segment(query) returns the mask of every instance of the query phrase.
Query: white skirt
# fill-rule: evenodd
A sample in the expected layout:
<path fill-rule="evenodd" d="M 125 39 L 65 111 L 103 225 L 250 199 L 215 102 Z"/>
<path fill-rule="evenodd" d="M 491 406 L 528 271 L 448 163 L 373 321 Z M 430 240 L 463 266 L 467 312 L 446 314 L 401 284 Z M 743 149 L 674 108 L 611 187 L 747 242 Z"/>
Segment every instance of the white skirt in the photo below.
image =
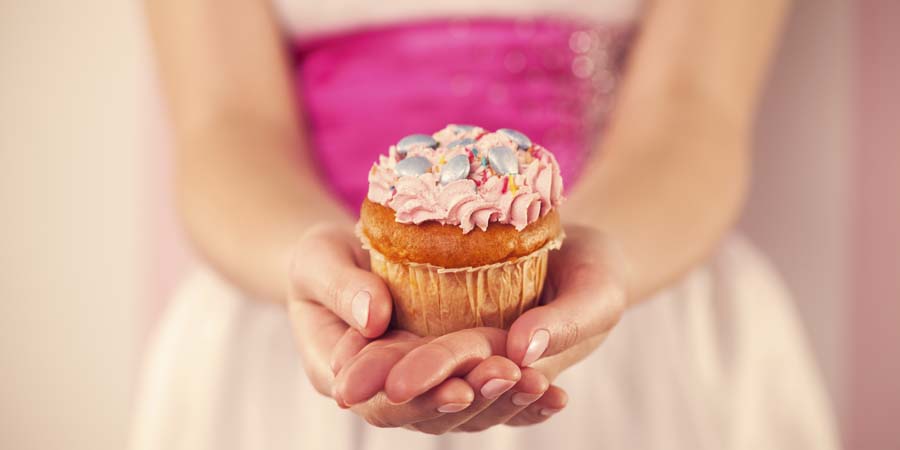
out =
<path fill-rule="evenodd" d="M 765 259 L 741 237 L 728 238 L 707 265 L 697 269 L 668 290 L 628 311 L 614 331 L 598 350 L 554 381 L 569 392 L 569 406 L 544 424 L 528 427 L 499 426 L 480 433 L 451 433 L 437 437 L 400 429 L 376 429 L 316 392 L 307 381 L 294 345 L 286 314 L 280 307 L 249 299 L 210 273 L 195 275 L 183 287 L 168 308 L 150 348 L 140 380 L 131 439 L 131 450 L 334 449 L 590 449 L 832 449 L 838 446 L 835 424 L 821 379 L 789 296 Z"/>

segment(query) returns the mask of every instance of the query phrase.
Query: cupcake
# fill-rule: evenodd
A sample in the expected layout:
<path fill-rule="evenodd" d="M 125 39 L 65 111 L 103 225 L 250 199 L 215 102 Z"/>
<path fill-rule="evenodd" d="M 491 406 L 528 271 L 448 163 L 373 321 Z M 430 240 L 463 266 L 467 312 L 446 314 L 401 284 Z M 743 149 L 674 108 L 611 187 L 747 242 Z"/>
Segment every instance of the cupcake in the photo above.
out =
<path fill-rule="evenodd" d="M 370 255 L 372 270 L 385 280 L 393 296 L 394 308 L 393 326 L 421 335 L 441 335 L 462 329 L 483 326 L 508 328 L 517 317 L 537 303 L 544 284 L 548 252 L 559 248 L 564 237 L 558 213 L 563 187 L 559 167 L 553 154 L 518 131 L 504 128 L 491 133 L 478 126 L 450 125 L 432 135 L 417 134 L 404 137 L 374 164 L 368 175 L 369 189 L 362 206 L 357 232 Z"/>

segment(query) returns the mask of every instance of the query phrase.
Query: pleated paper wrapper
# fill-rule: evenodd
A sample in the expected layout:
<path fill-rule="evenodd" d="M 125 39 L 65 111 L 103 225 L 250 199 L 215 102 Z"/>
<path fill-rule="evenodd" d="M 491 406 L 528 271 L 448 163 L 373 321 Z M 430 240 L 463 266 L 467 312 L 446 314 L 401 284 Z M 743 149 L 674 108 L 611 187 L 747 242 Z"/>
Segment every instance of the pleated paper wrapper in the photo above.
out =
<path fill-rule="evenodd" d="M 384 279 L 393 297 L 393 327 L 406 330 L 421 336 L 438 336 L 463 329 L 485 326 L 490 327 L 507 328 L 525 311 L 536 305 L 542 291 L 547 269 L 548 251 L 559 249 L 565 237 L 562 233 L 534 252 L 511 261 L 476 267 L 454 268 L 445 268 L 423 263 L 393 262 L 373 248 L 364 233 L 357 226 L 357 234 L 361 239 L 363 248 L 369 251 L 372 271 Z"/>

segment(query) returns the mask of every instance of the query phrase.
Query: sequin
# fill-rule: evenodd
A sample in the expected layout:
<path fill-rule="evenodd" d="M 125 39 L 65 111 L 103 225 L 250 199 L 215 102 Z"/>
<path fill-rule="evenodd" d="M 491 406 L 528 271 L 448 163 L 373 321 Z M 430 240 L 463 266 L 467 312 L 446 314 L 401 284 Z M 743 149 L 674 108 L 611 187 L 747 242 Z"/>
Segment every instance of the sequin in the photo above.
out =
<path fill-rule="evenodd" d="M 569 42 L 569 47 L 571 51 L 581 54 L 589 52 L 592 48 L 594 44 L 594 39 L 587 31 L 575 31 L 570 35 Z"/>
<path fill-rule="evenodd" d="M 577 77 L 582 79 L 589 78 L 594 72 L 594 61 L 587 56 L 581 56 L 577 57 L 573 59 L 571 66 L 572 73 Z"/>
<path fill-rule="evenodd" d="M 520 51 L 512 51 L 507 53 L 504 59 L 504 66 L 509 73 L 515 74 L 523 71 L 527 65 L 527 61 L 525 55 Z"/>

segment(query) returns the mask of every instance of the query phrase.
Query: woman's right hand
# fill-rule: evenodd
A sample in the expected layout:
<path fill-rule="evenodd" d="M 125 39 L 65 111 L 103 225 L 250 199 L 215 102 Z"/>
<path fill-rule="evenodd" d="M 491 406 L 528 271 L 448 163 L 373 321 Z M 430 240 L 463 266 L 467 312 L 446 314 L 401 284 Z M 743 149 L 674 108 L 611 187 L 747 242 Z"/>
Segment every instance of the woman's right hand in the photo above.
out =
<path fill-rule="evenodd" d="M 348 224 L 324 224 L 311 228 L 298 242 L 294 253 L 287 306 L 295 337 L 308 378 L 319 393 L 333 398 L 333 373 L 334 350 L 339 340 L 351 326 L 366 338 L 375 338 L 384 334 L 390 322 L 392 302 L 388 288 L 378 276 L 369 271 L 368 257 Z M 390 404 L 381 393 L 353 407 L 354 411 L 371 423 L 384 426 L 403 426 L 441 416 L 447 408 L 471 404 L 476 394 L 466 381 L 458 377 L 450 377 L 433 389 L 401 405 Z M 397 341 L 411 342 L 420 338 L 404 332 L 392 331 L 379 340 L 387 343 Z"/>

